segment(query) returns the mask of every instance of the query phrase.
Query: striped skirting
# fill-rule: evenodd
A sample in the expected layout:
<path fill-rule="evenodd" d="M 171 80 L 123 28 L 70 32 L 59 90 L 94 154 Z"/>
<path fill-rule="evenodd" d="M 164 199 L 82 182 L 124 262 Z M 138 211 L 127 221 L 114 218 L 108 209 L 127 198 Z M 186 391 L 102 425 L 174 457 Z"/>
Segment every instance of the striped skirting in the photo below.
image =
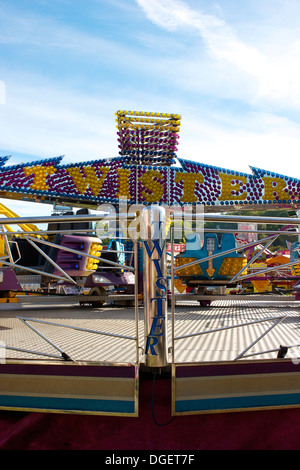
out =
<path fill-rule="evenodd" d="M 31 364 L 0 364 L 0 409 L 9 410 L 86 414 L 95 414 L 125 416 L 137 416 L 138 410 L 137 400 L 138 394 L 138 371 L 136 365 L 116 366 L 76 365 L 53 365 L 45 364 L 41 365 Z"/>
<path fill-rule="evenodd" d="M 248 361 L 199 364 L 173 365 L 172 376 L 172 415 L 222 412 L 294 407 L 300 407 L 300 365 L 296 365 L 289 359 L 279 359 L 272 361 Z"/>

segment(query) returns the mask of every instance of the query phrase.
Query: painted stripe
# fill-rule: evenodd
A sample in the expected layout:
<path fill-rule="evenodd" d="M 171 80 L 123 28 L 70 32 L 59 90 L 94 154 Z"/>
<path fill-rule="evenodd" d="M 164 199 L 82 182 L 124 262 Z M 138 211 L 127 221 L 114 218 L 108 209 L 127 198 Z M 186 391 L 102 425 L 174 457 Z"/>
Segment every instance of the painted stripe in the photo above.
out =
<path fill-rule="evenodd" d="M 300 393 L 292 393 L 290 394 L 280 394 L 256 396 L 230 397 L 226 397 L 210 399 L 182 400 L 175 402 L 175 411 L 179 413 L 182 412 L 195 412 L 236 410 L 247 409 L 276 407 L 287 406 L 299 406 L 300 402 Z"/>
<path fill-rule="evenodd" d="M 84 365 L 68 365 L 63 363 L 58 365 L 44 364 L 46 365 L 30 364 L 0 364 L 0 377 L 2 373 L 7 374 L 30 375 L 46 375 L 84 377 L 110 377 L 131 378 L 135 378 L 135 365 L 123 366 L 91 366 L 83 364 Z"/>
<path fill-rule="evenodd" d="M 138 367 L 133 365 L 127 366 L 108 366 L 68 365 L 63 364 L 55 365 L 50 364 L 36 365 L 38 364 L 6 364 L 0 365 L 0 409 L 49 412 L 68 412 L 80 414 L 97 414 L 138 416 Z"/>
<path fill-rule="evenodd" d="M 89 377 L 82 377 L 40 376 L 28 375 L 24 376 L 4 374 L 0 374 L 0 393 L 9 394 L 31 394 L 45 396 L 57 394 L 61 395 L 91 397 L 101 396 L 112 397 L 117 396 L 125 398 L 134 396 L 135 384 L 134 379 L 129 379 Z"/>
<path fill-rule="evenodd" d="M 300 368 L 294 364 L 290 359 L 285 360 L 255 361 L 249 362 L 243 361 L 239 362 L 235 362 L 216 364 L 192 365 L 176 365 L 176 378 L 193 377 L 206 377 L 226 375 L 235 375 L 258 374 L 276 373 L 297 372 Z"/>
<path fill-rule="evenodd" d="M 184 366 L 175 366 L 175 374 L 173 368 L 173 395 L 172 400 L 174 413 L 189 413 L 238 410 L 293 406 L 300 406 L 300 369 L 289 360 L 257 361 L 236 363 L 206 364 L 200 364 Z"/>
<path fill-rule="evenodd" d="M 4 395 L 0 395 L 0 408 L 5 409 L 9 408 L 27 410 L 25 409 L 35 410 L 80 412 L 111 413 L 126 413 L 133 414 L 135 411 L 135 405 L 134 401 L 117 400 L 98 400 L 88 399 L 45 397 L 12 396 Z"/>
<path fill-rule="evenodd" d="M 233 376 L 205 377 L 177 379 L 176 384 L 176 398 L 201 395 L 202 396 L 215 396 L 228 395 L 237 396 L 245 393 L 252 394 L 264 392 L 268 394 L 273 391 L 279 392 L 300 392 L 300 373 L 288 374 L 284 373 L 282 374 L 249 375 Z"/>

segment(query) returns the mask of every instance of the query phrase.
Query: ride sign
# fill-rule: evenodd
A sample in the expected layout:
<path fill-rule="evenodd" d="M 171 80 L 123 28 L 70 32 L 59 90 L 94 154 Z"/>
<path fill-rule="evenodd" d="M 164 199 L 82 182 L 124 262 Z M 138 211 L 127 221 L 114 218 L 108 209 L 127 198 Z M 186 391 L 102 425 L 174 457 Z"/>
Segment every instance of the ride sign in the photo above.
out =
<path fill-rule="evenodd" d="M 165 220 L 165 209 L 157 206 L 152 206 L 149 208 L 145 208 L 143 214 L 145 239 L 143 241 L 143 256 L 144 298 L 145 340 L 145 349 L 146 365 L 152 367 L 163 367 L 167 365 L 168 359 L 167 330 L 167 289 L 166 266 L 166 241 L 164 236 Z"/>
<path fill-rule="evenodd" d="M 130 156 L 117 157 L 67 165 L 61 165 L 61 157 L 17 165 L 5 166 L 9 157 L 0 157 L 0 195 L 4 198 L 19 198 L 50 203 L 58 199 L 62 202 L 82 203 L 91 207 L 104 203 L 116 204 L 121 198 L 125 198 L 128 204 L 155 204 L 175 206 L 194 205 L 212 206 L 212 208 L 225 209 L 229 206 L 273 205 L 277 206 L 300 205 L 300 180 L 257 168 L 251 167 L 252 174 L 242 173 L 177 158 L 179 165 L 157 166 L 153 163 L 147 165 L 133 164 Z"/>

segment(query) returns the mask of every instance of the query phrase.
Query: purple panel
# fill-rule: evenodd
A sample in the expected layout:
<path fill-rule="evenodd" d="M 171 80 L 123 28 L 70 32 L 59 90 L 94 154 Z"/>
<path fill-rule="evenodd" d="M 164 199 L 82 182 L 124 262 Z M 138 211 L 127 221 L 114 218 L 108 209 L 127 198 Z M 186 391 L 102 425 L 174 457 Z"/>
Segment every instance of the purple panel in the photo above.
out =
<path fill-rule="evenodd" d="M 87 377 L 108 377 L 131 378 L 135 378 L 135 365 L 125 366 L 92 366 L 84 365 L 80 366 L 76 365 L 38 365 L 16 364 L 12 365 L 8 364 L 0 364 L 0 374 L 38 375 L 70 376 Z"/>
<path fill-rule="evenodd" d="M 242 363 L 244 362 L 236 363 L 228 363 L 212 365 L 193 365 L 181 366 L 176 368 L 176 378 L 193 377 L 203 377 L 233 375 L 261 374 L 270 373 L 298 372 L 297 366 L 289 360 L 285 361 L 279 359 L 272 362 L 260 362 Z"/>

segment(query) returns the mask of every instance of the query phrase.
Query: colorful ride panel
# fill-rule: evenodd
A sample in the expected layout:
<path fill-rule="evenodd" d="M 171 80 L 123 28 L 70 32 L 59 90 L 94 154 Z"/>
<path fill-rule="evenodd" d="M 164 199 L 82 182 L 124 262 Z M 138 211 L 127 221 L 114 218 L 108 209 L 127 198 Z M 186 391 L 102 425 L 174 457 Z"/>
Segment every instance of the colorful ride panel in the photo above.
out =
<path fill-rule="evenodd" d="M 299 391 L 299 370 L 290 359 L 283 359 L 279 361 L 244 361 L 238 362 L 234 361 L 220 364 L 211 363 L 201 364 L 183 364 L 173 365 L 172 379 L 173 383 L 172 404 L 172 415 L 243 411 L 298 407 L 300 398 Z"/>
<path fill-rule="evenodd" d="M 184 283 L 188 285 L 192 282 L 199 281 L 227 281 L 240 272 L 247 263 L 247 258 L 243 254 L 233 251 L 228 254 L 227 252 L 237 247 L 234 235 L 229 233 L 222 234 L 221 239 L 214 233 L 205 233 L 203 245 L 201 247 L 200 237 L 198 233 L 193 233 L 188 237 L 185 249 L 185 251 L 177 255 L 175 259 L 175 263 L 176 269 L 183 265 L 182 269 L 177 269 L 176 274 Z M 184 266 L 197 260 L 199 260 L 199 264 L 194 264 L 190 266 Z M 217 254 L 217 257 L 204 260 Z"/>
<path fill-rule="evenodd" d="M 129 364 L 116 366 L 60 364 L 53 365 L 49 364 L 38 365 L 22 364 L 0 364 L 0 410 L 6 410 L 82 414 L 129 416 L 138 416 L 138 377 L 139 373 L 138 366 Z"/>
<path fill-rule="evenodd" d="M 233 206 L 291 205 L 300 203 L 300 180 L 252 167 L 252 174 L 241 173 L 185 160 L 178 159 L 179 166 L 154 166 L 155 158 L 148 164 L 139 164 L 130 156 L 123 156 L 61 166 L 62 157 L 11 166 L 4 166 L 8 158 L 2 158 L 0 162 L 0 198 L 27 199 L 42 202 L 64 201 L 79 205 L 94 207 L 102 203 L 116 204 L 121 199 L 126 199 L 128 204 L 142 204 L 147 205 L 152 203 L 177 206 L 190 205 L 203 205 L 223 209 Z"/>

